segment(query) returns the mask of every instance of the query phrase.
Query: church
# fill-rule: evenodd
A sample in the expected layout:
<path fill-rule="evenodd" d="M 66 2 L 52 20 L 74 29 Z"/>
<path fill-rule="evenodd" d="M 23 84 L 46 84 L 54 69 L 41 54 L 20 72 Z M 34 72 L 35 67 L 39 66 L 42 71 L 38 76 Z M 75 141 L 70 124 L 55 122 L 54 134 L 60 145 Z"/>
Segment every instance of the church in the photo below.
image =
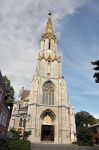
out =
<path fill-rule="evenodd" d="M 58 51 L 58 45 L 57 38 L 54 32 L 53 27 L 51 16 L 51 12 L 50 14 L 49 12 L 48 19 L 45 29 L 45 30 L 41 36 L 40 44 L 40 48 L 37 60 L 36 72 L 34 76 L 33 75 L 32 83 L 30 91 L 25 89 L 23 86 L 20 92 L 20 97 L 19 101 L 15 102 L 13 108 L 12 114 L 9 126 L 9 129 L 14 128 L 17 130 L 24 132 L 25 131 L 30 131 L 30 129 L 32 133 L 29 139 L 30 141 L 34 143 L 44 142 L 57 143 L 63 143 L 67 144 L 71 143 L 76 140 L 75 133 L 76 135 L 75 117 L 75 113 L 73 108 L 70 104 L 67 94 L 67 89 L 66 84 L 64 78 L 62 74 L 62 63 L 61 56 L 59 56 Z"/>

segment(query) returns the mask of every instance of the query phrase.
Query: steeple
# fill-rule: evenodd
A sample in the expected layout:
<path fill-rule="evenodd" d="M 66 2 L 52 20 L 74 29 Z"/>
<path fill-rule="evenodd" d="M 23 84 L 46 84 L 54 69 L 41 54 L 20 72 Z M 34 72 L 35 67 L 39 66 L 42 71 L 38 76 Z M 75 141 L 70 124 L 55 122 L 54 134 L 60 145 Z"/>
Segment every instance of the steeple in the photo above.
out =
<path fill-rule="evenodd" d="M 51 13 L 48 14 L 48 19 L 45 31 L 45 34 L 53 34 L 53 27 L 51 17 Z"/>
<path fill-rule="evenodd" d="M 56 51 L 57 49 L 57 40 L 53 30 L 53 27 L 51 17 L 51 13 L 49 13 L 48 16 L 47 24 L 45 28 L 45 30 L 41 37 L 40 45 L 40 49 L 45 51 L 48 50 Z"/>

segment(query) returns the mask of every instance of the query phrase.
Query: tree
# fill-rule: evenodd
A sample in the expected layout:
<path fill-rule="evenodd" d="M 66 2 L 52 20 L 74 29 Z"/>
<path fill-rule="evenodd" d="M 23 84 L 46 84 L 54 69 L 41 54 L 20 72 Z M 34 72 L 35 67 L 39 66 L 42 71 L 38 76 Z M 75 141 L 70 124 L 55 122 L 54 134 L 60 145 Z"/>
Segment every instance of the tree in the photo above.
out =
<path fill-rule="evenodd" d="M 75 117 L 76 125 L 77 129 L 79 127 L 83 127 L 85 125 L 86 126 L 91 125 L 96 123 L 96 119 L 89 113 L 85 111 L 81 111 L 81 112 L 76 113 Z"/>
<path fill-rule="evenodd" d="M 14 89 L 11 85 L 11 81 L 6 77 L 8 76 L 3 76 L 3 80 L 6 86 L 6 93 L 4 99 L 5 104 L 10 107 L 10 114 L 11 114 L 13 106 L 14 98 Z"/>
<path fill-rule="evenodd" d="M 93 77 L 95 78 L 95 82 L 98 83 L 99 83 L 99 60 L 95 61 L 90 63 L 93 65 L 96 65 L 96 67 L 92 68 L 96 71 Z"/>
<path fill-rule="evenodd" d="M 13 128 L 9 130 L 11 131 L 9 132 L 13 133 L 13 138 L 16 139 L 22 139 L 22 138 L 26 140 L 27 140 L 30 135 L 31 135 L 31 131 L 25 131 L 22 133 L 21 131 L 17 131 L 17 130 Z"/>
<path fill-rule="evenodd" d="M 79 127 L 77 130 L 77 139 L 78 145 L 81 145 L 86 146 L 84 145 L 88 146 L 93 145 L 92 138 L 92 131 L 86 126 L 82 127 Z"/>
<path fill-rule="evenodd" d="M 77 140 L 79 145 L 92 145 L 93 144 L 92 141 L 92 133 L 90 129 L 89 130 L 89 126 L 96 123 L 96 119 L 89 113 L 85 111 L 81 111 L 81 112 L 76 113 L 75 118 L 76 126 L 77 136 Z"/>
<path fill-rule="evenodd" d="M 96 123 L 99 123 L 99 119 L 96 119 Z"/>
<path fill-rule="evenodd" d="M 17 131 L 13 128 L 9 130 L 11 131 L 9 132 L 13 133 L 13 138 L 15 139 L 19 139 L 23 136 L 22 135 L 21 131 Z"/>
<path fill-rule="evenodd" d="M 27 138 L 31 135 L 31 131 L 24 131 L 23 135 L 23 139 L 29 139 Z"/>

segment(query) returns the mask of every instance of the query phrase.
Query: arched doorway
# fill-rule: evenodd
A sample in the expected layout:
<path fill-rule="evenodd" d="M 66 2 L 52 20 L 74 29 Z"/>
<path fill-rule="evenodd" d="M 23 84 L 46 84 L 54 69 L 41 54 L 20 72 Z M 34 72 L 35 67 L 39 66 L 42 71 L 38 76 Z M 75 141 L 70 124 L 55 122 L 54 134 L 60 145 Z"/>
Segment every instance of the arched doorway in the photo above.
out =
<path fill-rule="evenodd" d="M 50 110 L 48 109 L 44 111 L 41 115 L 42 124 L 41 125 L 41 141 L 54 141 L 55 127 L 54 128 L 55 114 L 54 115 L 53 111 Z"/>
<path fill-rule="evenodd" d="M 41 130 L 41 141 L 54 141 L 54 126 L 52 125 L 42 125 Z"/>

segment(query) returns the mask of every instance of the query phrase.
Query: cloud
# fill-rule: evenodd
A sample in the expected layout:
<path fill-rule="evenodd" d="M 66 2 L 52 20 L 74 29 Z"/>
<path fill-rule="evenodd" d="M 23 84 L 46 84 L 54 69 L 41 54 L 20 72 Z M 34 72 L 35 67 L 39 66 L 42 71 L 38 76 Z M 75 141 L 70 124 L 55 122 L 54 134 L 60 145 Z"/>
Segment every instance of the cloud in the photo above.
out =
<path fill-rule="evenodd" d="M 84 6 L 82 5 L 86 4 L 86 0 L 56 0 L 35 0 L 37 1 L 31 0 L 1 0 L 0 3 L 0 66 L 2 73 L 7 75 L 10 80 L 11 80 L 16 92 L 16 97 L 18 94 L 18 92 L 21 86 L 25 86 L 28 88 L 30 88 L 32 77 L 35 72 L 35 68 L 37 63 L 36 61 L 37 55 L 39 51 L 39 44 L 40 36 L 44 29 L 46 22 L 47 18 L 47 14 L 49 10 L 53 11 L 53 21 L 55 25 L 55 29 L 57 29 L 62 25 L 60 21 L 61 20 L 65 17 L 67 16 L 67 19 L 70 15 L 74 15 L 77 11 L 78 8 Z M 62 31 L 57 31 L 60 32 Z"/>
<path fill-rule="evenodd" d="M 95 113 L 90 113 L 97 119 L 99 119 L 99 112 Z"/>

